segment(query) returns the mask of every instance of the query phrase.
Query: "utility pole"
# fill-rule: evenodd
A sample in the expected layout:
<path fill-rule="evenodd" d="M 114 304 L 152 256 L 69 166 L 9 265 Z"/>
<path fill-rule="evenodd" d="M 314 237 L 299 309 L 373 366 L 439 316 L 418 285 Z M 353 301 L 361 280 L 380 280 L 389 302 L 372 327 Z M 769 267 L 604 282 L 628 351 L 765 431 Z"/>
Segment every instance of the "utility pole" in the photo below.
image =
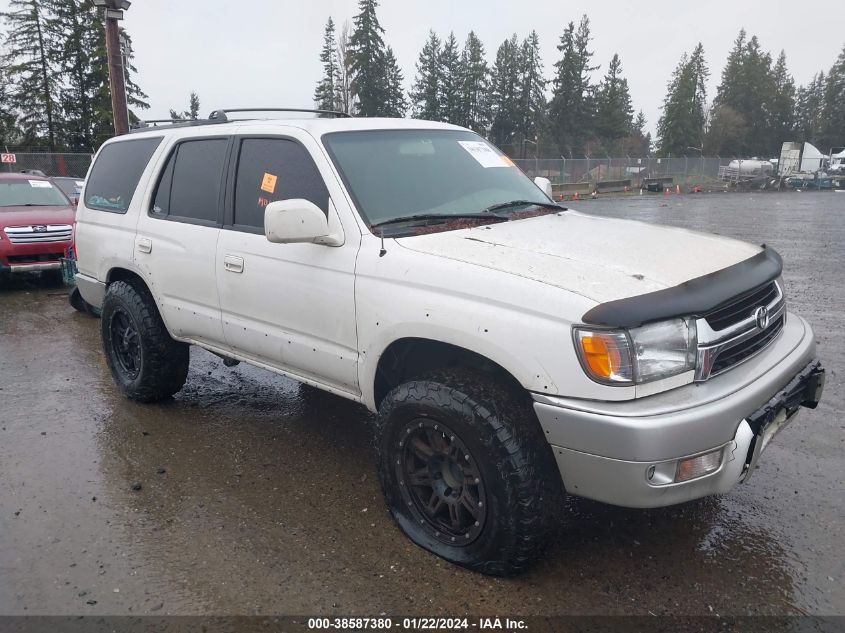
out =
<path fill-rule="evenodd" d="M 128 9 L 131 4 L 130 0 L 93 0 L 96 6 L 104 8 L 107 53 L 109 73 L 109 80 L 112 104 L 115 135 L 128 134 L 129 126 L 124 68 L 119 33 L 119 21 L 123 19 L 123 12 Z"/>

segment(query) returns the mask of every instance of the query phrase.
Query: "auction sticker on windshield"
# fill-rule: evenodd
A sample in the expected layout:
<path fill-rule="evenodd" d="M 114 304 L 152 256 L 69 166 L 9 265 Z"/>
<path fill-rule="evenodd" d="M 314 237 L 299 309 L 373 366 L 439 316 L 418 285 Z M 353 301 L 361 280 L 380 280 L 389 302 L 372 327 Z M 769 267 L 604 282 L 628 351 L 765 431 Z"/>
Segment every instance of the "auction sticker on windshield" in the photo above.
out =
<path fill-rule="evenodd" d="M 52 188 L 52 185 L 48 181 L 30 180 L 28 181 L 30 186 L 36 188 Z"/>
<path fill-rule="evenodd" d="M 513 164 L 508 160 L 503 160 L 504 156 L 498 154 L 490 145 L 483 141 L 457 141 L 468 153 L 474 157 L 479 164 L 486 168 L 495 167 L 506 167 Z"/>

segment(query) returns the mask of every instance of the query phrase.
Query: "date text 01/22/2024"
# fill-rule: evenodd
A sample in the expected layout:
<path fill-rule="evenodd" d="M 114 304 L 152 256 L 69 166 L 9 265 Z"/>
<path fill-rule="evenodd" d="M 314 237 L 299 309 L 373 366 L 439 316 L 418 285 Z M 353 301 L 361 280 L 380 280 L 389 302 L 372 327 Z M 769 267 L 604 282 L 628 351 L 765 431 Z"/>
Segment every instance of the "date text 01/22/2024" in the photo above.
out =
<path fill-rule="evenodd" d="M 383 617 L 352 617 L 348 618 L 309 618 L 308 623 L 308 629 L 313 630 L 371 630 L 375 631 L 386 630 L 467 630 L 471 629 L 484 630 L 511 631 L 523 630 L 527 628 L 525 621 L 520 619 L 492 617 L 484 617 L 473 620 L 466 618 L 421 617 L 405 618 L 399 621 L 394 622 L 391 618 Z"/>

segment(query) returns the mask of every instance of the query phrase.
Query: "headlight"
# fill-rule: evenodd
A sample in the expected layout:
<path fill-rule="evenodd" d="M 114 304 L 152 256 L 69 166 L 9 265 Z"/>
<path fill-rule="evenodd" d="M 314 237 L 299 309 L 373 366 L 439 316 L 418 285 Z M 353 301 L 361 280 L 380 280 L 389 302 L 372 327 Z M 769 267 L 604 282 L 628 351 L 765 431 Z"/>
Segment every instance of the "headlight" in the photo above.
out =
<path fill-rule="evenodd" d="M 657 380 L 695 369 L 697 341 L 695 321 L 691 319 L 674 319 L 627 330 L 596 330 L 580 327 L 574 329 L 576 349 L 587 374 L 598 382 L 615 385 L 637 384 Z"/>

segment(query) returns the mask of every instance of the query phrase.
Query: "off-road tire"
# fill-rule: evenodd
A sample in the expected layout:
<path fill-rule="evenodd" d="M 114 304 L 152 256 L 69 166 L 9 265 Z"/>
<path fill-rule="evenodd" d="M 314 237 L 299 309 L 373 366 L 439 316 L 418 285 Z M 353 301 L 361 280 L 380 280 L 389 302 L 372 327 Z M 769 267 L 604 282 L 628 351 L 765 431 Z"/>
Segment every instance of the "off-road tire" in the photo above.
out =
<path fill-rule="evenodd" d="M 489 575 L 511 575 L 525 570 L 543 552 L 563 498 L 563 486 L 553 455 L 536 418 L 529 395 L 518 387 L 484 372 L 461 368 L 450 368 L 432 372 L 395 388 L 382 401 L 376 421 L 376 440 L 380 481 L 390 513 L 398 525 L 414 543 L 455 564 Z M 444 423 L 470 453 L 467 463 L 474 464 L 482 482 L 487 507 L 479 533 L 468 543 L 444 543 L 444 538 L 416 503 L 403 478 L 408 479 L 401 464 L 404 440 L 418 423 L 424 423 L 431 429 L 431 421 Z"/>
<path fill-rule="evenodd" d="M 189 346 L 174 340 L 169 334 L 162 320 L 152 295 L 141 280 L 114 281 L 108 287 L 103 302 L 101 320 L 101 332 L 106 359 L 114 380 L 127 398 L 143 402 L 153 402 L 168 398 L 180 390 L 186 381 L 189 363 Z M 117 318 L 126 319 L 137 334 L 139 352 L 137 360 L 137 371 L 128 372 L 119 359 L 119 350 L 113 336 L 113 321 Z"/>

